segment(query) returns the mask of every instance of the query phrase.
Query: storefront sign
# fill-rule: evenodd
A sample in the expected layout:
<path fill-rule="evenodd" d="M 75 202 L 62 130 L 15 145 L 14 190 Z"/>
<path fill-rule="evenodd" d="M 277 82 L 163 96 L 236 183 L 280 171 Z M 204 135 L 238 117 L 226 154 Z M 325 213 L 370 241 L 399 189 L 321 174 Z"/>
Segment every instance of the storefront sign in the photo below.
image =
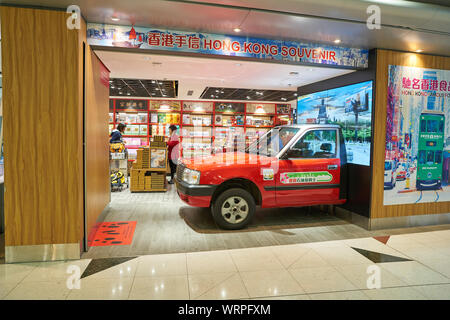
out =
<path fill-rule="evenodd" d="M 389 65 L 387 113 L 386 128 L 384 199 L 384 205 L 391 205 L 450 201 L 450 159 L 444 155 L 449 146 L 450 130 L 449 114 L 450 110 L 450 71 L 412 67 Z M 394 163 L 393 167 L 390 163 Z"/>
<path fill-rule="evenodd" d="M 368 50 L 364 49 L 342 47 L 283 40 L 277 40 L 190 32 L 140 27 L 94 24 L 88 23 L 87 38 L 90 45 L 117 47 L 135 49 L 147 49 L 230 56 L 297 62 L 311 64 L 321 64 L 355 68 L 368 68 Z"/>

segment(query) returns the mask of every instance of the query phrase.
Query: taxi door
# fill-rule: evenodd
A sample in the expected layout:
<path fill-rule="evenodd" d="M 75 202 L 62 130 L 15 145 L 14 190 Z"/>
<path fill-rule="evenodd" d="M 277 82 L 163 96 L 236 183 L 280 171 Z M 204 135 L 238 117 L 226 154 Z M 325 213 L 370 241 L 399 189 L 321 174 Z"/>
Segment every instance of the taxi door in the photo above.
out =
<path fill-rule="evenodd" d="M 312 129 L 305 132 L 279 160 L 279 168 L 276 178 L 276 200 L 277 206 L 295 206 L 310 205 L 322 203 L 331 203 L 339 199 L 340 191 L 340 169 L 341 164 L 338 140 L 338 129 L 333 128 L 329 129 Z"/>

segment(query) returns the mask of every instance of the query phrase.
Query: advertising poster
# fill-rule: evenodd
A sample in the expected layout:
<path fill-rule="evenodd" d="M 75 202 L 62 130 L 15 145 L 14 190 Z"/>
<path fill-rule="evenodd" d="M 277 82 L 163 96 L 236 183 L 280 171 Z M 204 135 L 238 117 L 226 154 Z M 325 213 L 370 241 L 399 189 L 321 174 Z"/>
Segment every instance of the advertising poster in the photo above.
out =
<path fill-rule="evenodd" d="M 305 63 L 321 64 L 359 68 L 368 68 L 368 50 L 364 49 L 343 47 L 294 41 L 278 40 L 246 37 L 231 35 L 224 35 L 170 30 L 144 27 L 95 24 L 89 23 L 87 27 L 87 37 L 89 45 L 141 49 L 146 49 L 218 55 L 232 56 Z"/>
<path fill-rule="evenodd" d="M 406 204 L 450 201 L 450 177 L 449 173 L 450 155 L 450 102 L 450 70 L 440 70 L 390 65 L 388 72 L 388 87 L 384 182 L 384 205 Z"/>
<path fill-rule="evenodd" d="M 347 162 L 352 163 L 369 166 L 370 162 L 371 126 L 372 102 L 372 81 L 355 84 L 298 97 L 297 123 L 304 124 L 326 123 L 327 124 L 337 124 L 341 126 L 346 145 L 347 155 Z"/>

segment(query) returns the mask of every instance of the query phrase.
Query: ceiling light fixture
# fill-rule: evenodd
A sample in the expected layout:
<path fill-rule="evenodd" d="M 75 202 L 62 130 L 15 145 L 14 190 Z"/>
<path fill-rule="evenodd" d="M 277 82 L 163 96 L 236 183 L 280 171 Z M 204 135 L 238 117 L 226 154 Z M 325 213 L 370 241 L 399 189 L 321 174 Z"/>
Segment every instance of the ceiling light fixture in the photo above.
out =
<path fill-rule="evenodd" d="M 419 53 L 423 52 L 423 49 L 419 49 L 415 50 L 415 52 Z"/>
<path fill-rule="evenodd" d="M 340 39 L 336 39 L 335 41 L 334 39 L 334 43 L 338 44 L 342 41 Z"/>
<path fill-rule="evenodd" d="M 233 31 L 237 33 L 241 32 L 241 29 L 238 27 L 234 28 Z"/>
<path fill-rule="evenodd" d="M 120 21 L 120 18 L 116 17 L 112 16 L 114 17 L 111 17 L 111 20 L 116 22 Z"/>

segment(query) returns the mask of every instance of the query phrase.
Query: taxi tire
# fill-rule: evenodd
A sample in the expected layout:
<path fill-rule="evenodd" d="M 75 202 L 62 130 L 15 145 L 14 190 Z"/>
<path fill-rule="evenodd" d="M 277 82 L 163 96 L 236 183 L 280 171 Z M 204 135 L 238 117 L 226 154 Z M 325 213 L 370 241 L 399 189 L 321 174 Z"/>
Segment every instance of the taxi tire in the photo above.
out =
<path fill-rule="evenodd" d="M 211 208 L 212 215 L 214 220 L 218 226 L 224 229 L 233 230 L 241 229 L 245 227 L 252 219 L 254 215 L 256 208 L 255 200 L 251 194 L 247 191 L 243 189 L 239 188 L 233 188 L 223 192 L 215 199 L 213 204 Z M 223 202 L 233 196 L 238 196 L 244 199 L 247 203 L 249 208 L 249 212 L 246 218 L 241 222 L 237 224 L 232 224 L 226 221 L 221 214 L 221 210 Z"/>

